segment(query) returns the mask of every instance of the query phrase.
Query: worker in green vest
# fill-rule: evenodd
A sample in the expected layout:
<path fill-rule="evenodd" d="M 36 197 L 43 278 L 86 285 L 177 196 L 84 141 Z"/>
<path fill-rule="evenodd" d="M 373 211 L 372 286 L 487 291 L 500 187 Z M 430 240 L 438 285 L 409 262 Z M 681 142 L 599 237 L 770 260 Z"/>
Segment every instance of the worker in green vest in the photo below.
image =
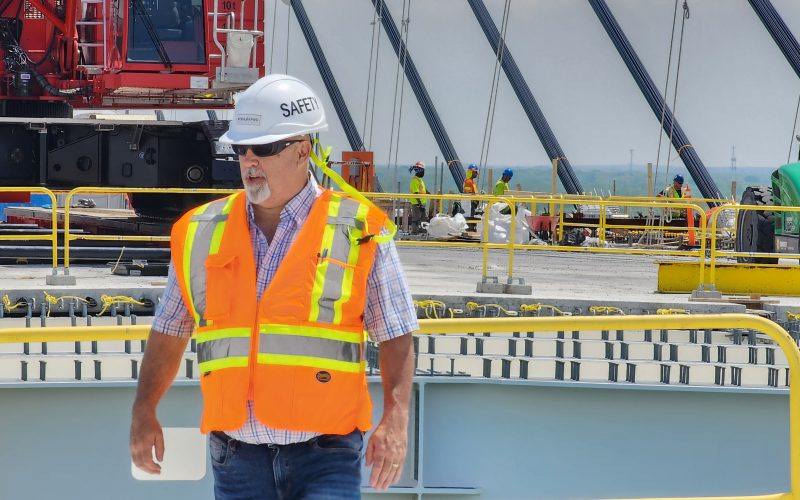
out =
<path fill-rule="evenodd" d="M 666 187 L 665 189 L 658 193 L 658 197 L 662 197 L 676 199 L 682 199 L 686 197 L 686 193 L 688 189 L 688 185 L 684 185 L 684 177 L 679 174 L 674 177 L 672 185 Z M 685 216 L 685 210 L 670 210 L 672 217 L 681 217 Z"/>
<path fill-rule="evenodd" d="M 510 168 L 506 168 L 502 173 L 501 179 L 497 181 L 494 187 L 493 192 L 493 196 L 504 196 L 509 189 L 508 182 L 512 179 L 513 175 L 513 170 Z M 506 215 L 511 213 L 510 208 L 507 207 L 502 209 L 500 213 Z"/>
<path fill-rule="evenodd" d="M 412 233 L 422 232 L 421 227 L 421 222 L 427 220 L 426 206 L 427 198 L 419 197 L 410 199 L 411 205 L 411 211 L 409 223 L 409 228 Z M 410 193 L 419 195 L 424 194 L 429 194 L 425 186 L 423 179 L 425 172 L 425 164 L 420 161 L 411 166 L 408 171 L 412 173 L 409 187 Z"/>
<path fill-rule="evenodd" d="M 498 180 L 494 187 L 493 194 L 496 196 L 503 196 L 509 189 L 508 182 L 512 179 L 513 175 L 513 171 L 511 168 L 507 168 L 502 172 L 502 176 L 500 180 Z"/>

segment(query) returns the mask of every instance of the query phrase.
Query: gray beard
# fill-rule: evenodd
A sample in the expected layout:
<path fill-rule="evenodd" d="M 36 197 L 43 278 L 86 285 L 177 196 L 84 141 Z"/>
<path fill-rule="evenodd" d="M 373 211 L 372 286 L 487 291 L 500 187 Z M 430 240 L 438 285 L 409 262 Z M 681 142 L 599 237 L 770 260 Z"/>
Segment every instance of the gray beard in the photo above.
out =
<path fill-rule="evenodd" d="M 245 188 L 245 191 L 248 202 L 252 204 L 259 204 L 267 200 L 271 195 L 271 191 L 267 182 L 264 178 L 264 182 L 261 186 L 253 187 L 249 186 Z"/>

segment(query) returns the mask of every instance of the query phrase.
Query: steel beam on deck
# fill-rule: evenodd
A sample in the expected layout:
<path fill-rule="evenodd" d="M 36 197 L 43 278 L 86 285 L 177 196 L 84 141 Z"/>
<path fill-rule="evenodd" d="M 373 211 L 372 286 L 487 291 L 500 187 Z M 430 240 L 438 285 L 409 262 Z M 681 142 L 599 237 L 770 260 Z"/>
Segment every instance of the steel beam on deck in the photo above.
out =
<path fill-rule="evenodd" d="M 545 117 L 534 97 L 528 85 L 500 34 L 483 0 L 468 0 L 471 7 L 481 27 L 495 54 L 499 57 L 502 49 L 501 65 L 508 79 L 540 141 L 550 159 L 559 159 L 558 166 L 558 175 L 566 191 L 571 194 L 583 194 L 583 189 L 563 150 L 562 150 Z"/>
<path fill-rule="evenodd" d="M 466 177 L 464 169 L 427 90 L 401 36 L 384 0 L 371 0 L 376 9 L 381 9 L 381 22 L 394 50 L 405 69 L 405 74 L 412 88 L 440 149 L 448 165 L 459 192 L 463 192 L 463 185 Z"/>
<path fill-rule="evenodd" d="M 604 0 L 588 0 L 608 35 L 611 39 L 651 108 L 659 120 L 663 117 L 663 130 L 672 136 L 672 145 L 679 154 L 689 173 L 697 185 L 704 198 L 713 199 L 723 198 L 720 190 L 702 162 L 688 138 L 676 120 L 661 94 Z M 713 206 L 718 206 L 717 202 L 707 202 Z"/>

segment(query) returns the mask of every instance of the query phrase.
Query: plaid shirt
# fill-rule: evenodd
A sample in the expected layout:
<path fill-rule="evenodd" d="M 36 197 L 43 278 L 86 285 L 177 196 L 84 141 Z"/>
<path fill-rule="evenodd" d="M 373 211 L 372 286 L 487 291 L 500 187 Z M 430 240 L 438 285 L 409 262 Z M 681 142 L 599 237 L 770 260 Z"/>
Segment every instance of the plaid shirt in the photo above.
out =
<path fill-rule="evenodd" d="M 375 260 L 369 276 L 364 316 L 365 328 L 373 341 L 382 342 L 418 329 L 416 314 L 394 243 L 390 241 L 378 245 Z M 314 202 L 322 191 L 311 176 L 309 181 L 303 190 L 286 204 L 280 214 L 280 219 L 271 245 L 266 239 L 262 231 L 256 226 L 252 206 L 248 203 L 247 210 L 252 249 L 257 265 L 257 297 L 259 301 L 308 216 Z M 171 263 L 166 288 L 155 314 L 152 329 L 168 335 L 187 337 L 193 333 L 195 326 L 194 321 L 185 304 Z M 303 442 L 315 437 L 317 433 L 270 428 L 260 423 L 253 414 L 252 401 L 248 401 L 248 417 L 244 426 L 236 431 L 225 431 L 234 439 L 253 444 L 285 444 Z"/>

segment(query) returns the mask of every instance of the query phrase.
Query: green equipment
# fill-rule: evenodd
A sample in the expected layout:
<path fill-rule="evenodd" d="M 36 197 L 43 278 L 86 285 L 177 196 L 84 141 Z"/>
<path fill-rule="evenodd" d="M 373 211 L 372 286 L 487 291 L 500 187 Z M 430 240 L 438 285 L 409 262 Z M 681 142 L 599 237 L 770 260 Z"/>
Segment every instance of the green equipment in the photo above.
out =
<path fill-rule="evenodd" d="M 738 215 L 735 248 L 737 252 L 759 252 L 800 253 L 800 212 L 776 211 L 768 210 L 740 210 Z M 747 187 L 744 191 L 741 199 L 741 205 L 787 206 L 800 207 L 800 162 L 783 165 L 771 175 L 772 186 Z M 737 257 L 739 263 L 776 264 L 779 259 L 772 257 Z"/>

